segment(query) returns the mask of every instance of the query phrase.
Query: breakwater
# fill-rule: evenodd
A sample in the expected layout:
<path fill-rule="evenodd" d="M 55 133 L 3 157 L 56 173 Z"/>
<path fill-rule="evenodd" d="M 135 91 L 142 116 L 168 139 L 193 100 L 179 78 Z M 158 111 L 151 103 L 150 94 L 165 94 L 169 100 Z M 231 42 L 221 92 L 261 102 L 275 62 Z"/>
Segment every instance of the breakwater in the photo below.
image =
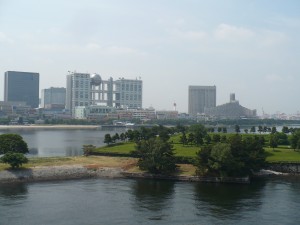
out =
<path fill-rule="evenodd" d="M 300 174 L 300 163 L 298 162 L 277 162 L 275 163 L 268 163 L 266 167 L 266 169 L 268 169 L 274 171 L 283 173 L 296 174 Z"/>
<path fill-rule="evenodd" d="M 63 180 L 75 179 L 94 178 L 106 177 L 109 178 L 134 178 L 149 179 L 172 180 L 176 181 L 199 182 L 227 183 L 250 183 L 249 177 L 240 178 L 222 177 L 209 177 L 187 176 L 176 176 L 168 175 L 152 174 L 141 172 L 137 173 L 133 173 L 125 171 L 121 168 L 100 167 L 102 168 L 77 165 L 72 166 L 60 166 L 42 167 L 38 167 L 31 169 L 7 170 L 0 171 L 0 183 L 28 182 L 42 181 Z"/>
<path fill-rule="evenodd" d="M 86 166 L 76 165 L 74 166 L 62 166 L 40 167 L 29 169 L 7 170 L 0 171 L 0 183 L 22 182 L 45 181 L 57 180 L 80 179 L 87 178 L 108 177 L 113 178 L 122 177 L 121 170 L 123 169 L 119 168 L 109 168 L 111 167 L 98 168 L 90 167 Z"/>

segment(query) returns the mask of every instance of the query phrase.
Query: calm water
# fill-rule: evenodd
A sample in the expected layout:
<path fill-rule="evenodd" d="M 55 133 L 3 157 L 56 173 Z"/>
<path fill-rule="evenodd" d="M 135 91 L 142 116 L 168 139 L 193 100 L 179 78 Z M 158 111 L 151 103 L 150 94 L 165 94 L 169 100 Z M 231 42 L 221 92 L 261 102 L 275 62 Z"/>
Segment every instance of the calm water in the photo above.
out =
<path fill-rule="evenodd" d="M 82 155 L 82 146 L 85 144 L 90 144 L 94 145 L 98 147 L 105 145 L 103 141 L 106 133 L 110 133 L 112 135 L 116 133 L 121 133 L 127 131 L 124 129 L 104 130 L 94 129 L 96 130 L 86 129 L 28 129 L 23 129 L 0 130 L 0 134 L 7 133 L 17 133 L 21 135 L 28 144 L 30 153 L 29 156 L 36 156 L 40 157 L 53 156 L 69 156 Z M 234 132 L 234 127 L 228 127 L 228 132 Z M 281 131 L 282 127 L 277 127 L 277 131 Z M 241 132 L 243 133 L 245 127 L 241 127 Z"/>
<path fill-rule="evenodd" d="M 293 224 L 299 224 L 300 218 L 300 179 L 272 179 L 256 181 L 249 185 L 196 183 L 192 183 L 146 180 L 116 179 L 99 179 L 36 183 L 8 185 L 0 185 L 0 224 L 21 225 L 27 224 L 34 225 L 62 224 L 66 225 L 99 224 L 128 224 L 132 225 L 149 224 L 172 224 L 188 225 L 201 224 L 205 225 L 212 224 L 270 224 L 274 225 Z"/>
<path fill-rule="evenodd" d="M 20 134 L 27 143 L 29 148 L 30 156 L 37 156 L 41 157 L 52 156 L 69 156 L 82 155 L 82 146 L 85 144 L 91 144 L 99 147 L 104 145 L 104 136 L 108 133 L 112 134 L 125 132 L 125 130 L 105 130 L 77 129 L 14 129 L 12 130 L 0 130 L 0 134 L 7 133 L 15 133 Z"/>

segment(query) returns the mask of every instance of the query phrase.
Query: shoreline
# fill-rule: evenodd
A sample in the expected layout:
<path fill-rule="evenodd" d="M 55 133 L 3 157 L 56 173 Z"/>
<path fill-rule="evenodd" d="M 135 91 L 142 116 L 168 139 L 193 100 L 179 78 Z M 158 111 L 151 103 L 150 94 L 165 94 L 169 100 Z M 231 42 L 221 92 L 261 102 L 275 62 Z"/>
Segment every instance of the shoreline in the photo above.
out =
<path fill-rule="evenodd" d="M 13 170 L 11 169 L 0 171 L 0 183 L 11 183 L 30 182 L 49 181 L 62 180 L 81 179 L 106 177 L 107 178 L 122 178 L 121 172 L 124 170 L 122 168 L 108 167 L 95 168 L 87 166 L 79 165 L 65 165 L 63 166 L 44 166 L 31 168 L 27 169 L 23 169 Z"/>
<path fill-rule="evenodd" d="M 24 129 L 97 129 L 102 127 L 99 125 L 0 125 L 0 130 L 7 130 Z"/>
<path fill-rule="evenodd" d="M 231 178 L 209 177 L 203 177 L 180 175 L 156 175 L 143 172 L 129 172 L 119 167 L 98 167 L 79 165 L 64 165 L 62 166 L 43 166 L 26 169 L 10 170 L 12 169 L 0 171 L 0 184 L 9 183 L 32 182 L 48 181 L 65 180 L 77 179 L 98 178 L 118 178 L 141 179 L 148 179 L 167 180 L 189 182 L 206 182 L 223 183 L 227 183 L 250 184 L 250 177 L 238 178 Z"/>

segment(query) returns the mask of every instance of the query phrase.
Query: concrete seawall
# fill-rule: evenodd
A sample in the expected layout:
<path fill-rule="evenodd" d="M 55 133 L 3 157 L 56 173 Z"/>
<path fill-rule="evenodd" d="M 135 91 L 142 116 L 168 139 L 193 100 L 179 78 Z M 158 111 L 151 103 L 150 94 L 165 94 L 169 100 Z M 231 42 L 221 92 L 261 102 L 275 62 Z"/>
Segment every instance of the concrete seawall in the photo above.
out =
<path fill-rule="evenodd" d="M 266 170 L 267 169 L 274 171 L 283 173 L 296 174 L 300 175 L 300 163 L 298 162 L 279 162 L 277 163 L 270 163 L 266 166 Z"/>
<path fill-rule="evenodd" d="M 241 178 L 231 178 L 209 177 L 185 176 L 179 176 L 157 175 L 150 174 L 141 172 L 142 173 L 133 173 L 127 172 L 120 168 L 112 168 L 108 167 L 98 168 L 91 168 L 79 165 L 74 166 L 63 166 L 41 167 L 36 167 L 32 169 L 6 170 L 0 171 L 0 183 L 32 182 L 41 181 L 65 180 L 74 179 L 99 178 L 103 177 L 110 178 L 126 178 L 149 179 L 153 179 L 172 180 L 176 181 L 197 182 L 204 182 L 227 183 L 250 183 L 249 177 Z"/>
<path fill-rule="evenodd" d="M 52 180 L 62 180 L 75 179 L 90 178 L 105 177 L 114 178 L 123 177 L 121 168 L 107 168 L 109 167 L 101 168 L 88 168 L 83 166 L 77 165 L 79 166 L 64 166 L 42 167 L 37 167 L 33 169 L 8 170 L 0 171 L 0 183 L 21 182 L 45 181 Z"/>

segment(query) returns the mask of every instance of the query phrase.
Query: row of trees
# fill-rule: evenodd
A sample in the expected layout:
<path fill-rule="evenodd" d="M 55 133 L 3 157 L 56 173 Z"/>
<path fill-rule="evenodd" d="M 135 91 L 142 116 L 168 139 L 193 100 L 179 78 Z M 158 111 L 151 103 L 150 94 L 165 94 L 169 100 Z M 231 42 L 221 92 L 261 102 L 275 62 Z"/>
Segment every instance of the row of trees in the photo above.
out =
<path fill-rule="evenodd" d="M 211 145 L 204 145 L 201 149 L 197 154 L 197 172 L 199 175 L 228 176 L 243 176 L 251 174 L 254 171 L 261 169 L 265 163 L 265 157 L 266 157 L 261 140 L 257 136 L 251 137 L 245 137 L 243 140 L 242 136 L 237 134 L 238 135 L 231 136 L 226 143 L 219 143 Z"/>
<path fill-rule="evenodd" d="M 129 141 L 138 142 L 142 140 L 148 140 L 152 138 L 159 137 L 164 140 L 169 140 L 170 136 L 177 132 L 178 132 L 178 128 L 169 128 L 159 125 L 161 126 L 154 126 L 150 128 L 142 127 L 138 130 L 129 130 L 124 133 L 119 134 L 115 133 L 114 135 L 108 134 L 105 135 L 104 139 L 104 143 L 108 144 L 115 143 L 119 141 L 123 142 L 125 141 Z"/>
<path fill-rule="evenodd" d="M 262 168 L 265 162 L 265 153 L 263 147 L 264 140 L 262 140 L 259 136 L 245 137 L 243 140 L 242 135 L 237 134 L 230 137 L 222 142 L 216 141 L 213 143 L 206 140 L 204 143 L 205 138 L 209 136 L 204 126 L 198 124 L 190 127 L 188 131 L 193 137 L 194 145 L 201 146 L 197 155 L 197 172 L 199 175 L 228 176 L 242 176 L 247 175 Z M 173 173 L 176 169 L 176 160 L 172 143 L 170 142 L 168 138 L 164 138 L 156 134 L 148 138 L 144 138 L 137 140 L 135 150 L 131 153 L 139 158 L 138 165 L 142 170 L 147 170 L 148 172 L 157 174 L 162 173 Z M 222 140 L 219 134 L 215 134 L 218 140 Z M 187 129 L 182 129 L 182 134 L 186 133 Z M 152 133 L 150 128 L 146 133 Z"/>
<path fill-rule="evenodd" d="M 240 135 L 239 132 L 235 135 L 222 135 L 218 133 L 212 134 L 201 124 L 196 124 L 187 128 L 183 126 L 178 126 L 174 129 L 166 128 L 161 126 L 150 128 L 142 128 L 139 130 L 127 131 L 122 139 L 136 142 L 136 148 L 132 153 L 139 158 L 138 164 L 141 169 L 146 170 L 152 173 L 172 173 L 176 168 L 176 158 L 174 154 L 173 144 L 168 140 L 172 134 L 181 132 L 180 142 L 184 145 L 189 144 L 199 146 L 199 151 L 197 154 L 197 174 L 202 175 L 227 176 L 240 176 L 249 175 L 251 172 L 259 170 L 264 165 L 266 155 L 263 147 L 266 143 L 265 137 L 270 147 L 276 148 L 278 144 L 282 145 L 289 144 L 295 149 L 300 149 L 300 130 L 293 129 L 289 139 L 287 134 L 290 132 L 290 128 L 283 128 L 282 132 L 278 132 L 275 128 L 271 128 L 270 136 L 257 135 L 253 136 L 245 135 Z M 237 125 L 235 131 L 240 131 Z"/>

